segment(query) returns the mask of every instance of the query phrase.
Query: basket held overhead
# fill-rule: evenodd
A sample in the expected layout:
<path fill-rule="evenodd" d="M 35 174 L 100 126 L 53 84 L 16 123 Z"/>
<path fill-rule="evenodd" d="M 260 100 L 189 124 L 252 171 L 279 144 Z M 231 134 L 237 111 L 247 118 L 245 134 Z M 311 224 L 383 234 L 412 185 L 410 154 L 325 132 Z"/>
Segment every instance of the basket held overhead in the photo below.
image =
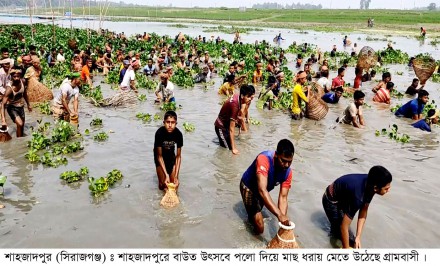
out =
<path fill-rule="evenodd" d="M 420 85 L 424 85 L 434 72 L 436 67 L 436 63 L 434 59 L 432 57 L 428 58 L 424 57 L 426 58 L 415 58 L 413 62 L 413 68 L 417 77 L 420 81 Z"/>
<path fill-rule="evenodd" d="M 267 248 L 274 249 L 295 249 L 300 248 L 296 240 L 293 229 L 295 228 L 295 224 L 291 221 L 290 222 L 290 226 L 286 226 L 279 222 L 279 229 L 276 236 L 268 243 Z"/>
<path fill-rule="evenodd" d="M 378 57 L 376 53 L 372 48 L 368 46 L 364 46 L 360 51 L 358 57 L 358 61 L 357 66 L 363 69 L 368 69 L 373 67 L 377 64 L 378 60 Z"/>

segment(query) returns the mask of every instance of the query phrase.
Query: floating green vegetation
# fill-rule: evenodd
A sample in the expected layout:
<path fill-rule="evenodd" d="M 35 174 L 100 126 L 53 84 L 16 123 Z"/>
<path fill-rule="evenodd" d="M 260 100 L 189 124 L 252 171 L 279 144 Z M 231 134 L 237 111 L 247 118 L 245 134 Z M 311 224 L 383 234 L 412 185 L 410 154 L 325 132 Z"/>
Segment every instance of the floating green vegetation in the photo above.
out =
<path fill-rule="evenodd" d="M 188 122 L 184 122 L 183 125 L 185 132 L 191 132 L 195 131 L 195 126 L 192 124 Z"/>
<path fill-rule="evenodd" d="M 384 127 L 381 131 L 377 130 L 375 131 L 375 135 L 378 136 L 383 136 L 387 135 L 390 139 L 393 139 L 398 142 L 404 143 L 408 143 L 410 139 L 410 136 L 406 134 L 404 134 L 398 133 L 398 126 L 395 124 L 393 124 L 388 130 L 385 128 Z"/>
<path fill-rule="evenodd" d="M 89 185 L 89 189 L 94 197 L 98 197 L 102 195 L 106 192 L 108 191 L 109 187 L 113 187 L 118 181 L 122 180 L 123 176 L 121 171 L 116 169 L 114 169 L 105 176 L 107 177 L 101 177 L 97 179 L 93 177 L 89 177 L 88 179 Z"/>
<path fill-rule="evenodd" d="M 136 117 L 144 122 L 151 122 L 152 118 L 152 115 L 148 113 L 138 113 L 137 112 Z"/>
<path fill-rule="evenodd" d="M 109 137 L 107 133 L 103 131 L 101 132 L 100 132 L 93 137 L 94 140 L 100 142 L 106 141 Z"/>
<path fill-rule="evenodd" d="M 51 105 L 50 107 L 50 102 L 42 102 L 44 103 L 39 103 L 34 106 L 37 107 L 42 114 L 46 115 L 50 115 L 52 114 Z"/>
<path fill-rule="evenodd" d="M 101 118 L 95 118 L 90 122 L 90 126 L 102 126 L 103 124 L 103 122 Z"/>
<path fill-rule="evenodd" d="M 253 125 L 260 125 L 263 124 L 259 121 L 253 118 L 249 117 L 249 123 Z"/>
<path fill-rule="evenodd" d="M 88 167 L 82 167 L 78 172 L 72 171 L 67 171 L 63 172 L 60 176 L 60 179 L 64 180 L 68 183 L 72 183 L 84 180 L 88 175 L 89 174 L 89 170 Z"/>
<path fill-rule="evenodd" d="M 181 24 L 170 24 L 168 25 L 167 26 L 167 27 L 182 28 L 189 28 L 189 26 Z"/>

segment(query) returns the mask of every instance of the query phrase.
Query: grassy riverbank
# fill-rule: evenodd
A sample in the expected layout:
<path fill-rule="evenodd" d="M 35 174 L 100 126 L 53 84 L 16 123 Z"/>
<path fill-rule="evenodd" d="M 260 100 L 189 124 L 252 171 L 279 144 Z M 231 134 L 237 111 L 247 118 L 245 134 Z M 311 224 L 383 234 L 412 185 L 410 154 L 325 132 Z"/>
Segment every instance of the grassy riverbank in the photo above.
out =
<path fill-rule="evenodd" d="M 404 10 L 331 10 L 327 9 L 317 10 L 281 10 L 247 9 L 246 12 L 241 12 L 236 8 L 166 8 L 144 7 L 109 7 L 107 15 L 111 20 L 136 21 L 155 21 L 201 23 L 224 24 L 228 25 L 247 26 L 291 28 L 304 30 L 335 31 L 351 31 L 379 32 L 415 35 L 419 34 L 421 26 L 426 27 L 428 31 L 428 36 L 440 36 L 440 27 L 435 23 L 440 23 L 440 12 Z M 78 16 L 87 15 L 99 16 L 99 8 L 74 9 L 74 15 Z M 367 18 L 374 18 L 375 28 L 367 28 Z M 47 10 L 36 10 L 40 14 L 48 14 Z M 55 10 L 58 14 L 62 14 L 62 10 Z"/>

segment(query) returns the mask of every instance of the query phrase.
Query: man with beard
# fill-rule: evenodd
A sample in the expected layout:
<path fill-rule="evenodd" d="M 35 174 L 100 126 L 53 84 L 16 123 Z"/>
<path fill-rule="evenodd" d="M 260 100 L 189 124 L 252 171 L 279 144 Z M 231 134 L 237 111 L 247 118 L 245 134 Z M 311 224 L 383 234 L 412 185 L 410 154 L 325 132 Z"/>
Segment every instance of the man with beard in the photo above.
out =
<path fill-rule="evenodd" d="M 287 216 L 288 203 L 287 199 L 292 180 L 293 173 L 290 167 L 293 160 L 294 152 L 294 145 L 289 139 L 281 139 L 278 144 L 276 151 L 264 151 L 260 153 L 243 175 L 240 184 L 240 190 L 242 197 L 248 216 L 249 221 L 254 227 L 255 234 L 262 234 L 264 230 L 264 223 L 261 211 L 264 206 L 277 217 L 278 221 L 285 225 L 291 225 Z M 281 184 L 278 200 L 278 205 L 276 205 L 269 193 L 276 186 Z"/>

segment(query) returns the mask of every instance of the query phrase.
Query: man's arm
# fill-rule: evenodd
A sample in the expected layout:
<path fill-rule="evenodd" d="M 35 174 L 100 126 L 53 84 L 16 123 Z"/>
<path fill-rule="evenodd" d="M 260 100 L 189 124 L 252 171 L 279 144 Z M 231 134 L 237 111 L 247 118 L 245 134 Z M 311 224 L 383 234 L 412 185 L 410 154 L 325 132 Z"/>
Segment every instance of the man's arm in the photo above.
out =
<path fill-rule="evenodd" d="M 347 214 L 344 214 L 344 216 L 340 227 L 341 233 L 342 248 L 350 248 L 349 243 L 349 228 L 352 221 Z"/>
<path fill-rule="evenodd" d="M 6 122 L 6 117 L 5 106 L 8 100 L 9 96 L 12 92 L 12 88 L 7 86 L 6 91 L 3 97 L 1 107 L 2 121 L 2 125 L 7 125 Z"/>
<path fill-rule="evenodd" d="M 262 198 L 267 209 L 275 215 L 281 223 L 285 224 L 289 224 L 288 218 L 287 217 L 275 204 L 272 199 L 268 191 L 267 190 L 267 185 L 268 177 L 260 173 L 257 173 L 257 178 L 258 190 L 259 194 Z M 286 200 L 286 205 L 285 207 L 287 212 L 287 198 Z"/>
<path fill-rule="evenodd" d="M 364 118 L 363 115 L 359 115 L 359 121 L 360 125 L 365 126 Z"/>
<path fill-rule="evenodd" d="M 62 91 L 62 104 L 65 110 L 70 114 L 72 113 L 69 107 L 69 103 L 67 99 L 67 93 L 63 93 Z"/>
<path fill-rule="evenodd" d="M 178 177 L 179 175 L 181 163 L 181 148 L 177 148 L 176 156 L 175 161 L 175 165 L 172 173 L 171 174 L 171 179 L 176 186 L 178 187 L 179 183 Z"/>
<path fill-rule="evenodd" d="M 280 210 L 282 214 L 287 215 L 287 210 L 288 206 L 287 195 L 288 197 L 289 188 L 284 187 L 281 185 L 280 184 L 280 189 L 278 201 L 278 207 Z"/>
<path fill-rule="evenodd" d="M 235 124 L 236 124 L 235 120 L 232 120 L 231 118 L 229 129 L 230 140 L 232 151 L 233 154 L 235 155 L 239 154 L 239 152 L 236 147 L 235 142 Z"/>
<path fill-rule="evenodd" d="M 165 184 L 168 184 L 170 181 L 170 177 L 166 169 L 162 154 L 162 147 L 157 147 L 156 146 L 155 151 L 157 154 L 157 159 L 159 163 L 160 166 L 165 174 Z"/>
<path fill-rule="evenodd" d="M 79 100 L 79 94 L 78 94 L 74 96 L 73 107 L 75 115 L 76 114 L 78 114 Z"/>
<path fill-rule="evenodd" d="M 355 248 L 361 248 L 361 243 L 360 241 L 364 225 L 366 221 L 369 205 L 370 204 L 365 204 L 361 209 L 358 216 L 357 228 L 355 242 Z"/>

